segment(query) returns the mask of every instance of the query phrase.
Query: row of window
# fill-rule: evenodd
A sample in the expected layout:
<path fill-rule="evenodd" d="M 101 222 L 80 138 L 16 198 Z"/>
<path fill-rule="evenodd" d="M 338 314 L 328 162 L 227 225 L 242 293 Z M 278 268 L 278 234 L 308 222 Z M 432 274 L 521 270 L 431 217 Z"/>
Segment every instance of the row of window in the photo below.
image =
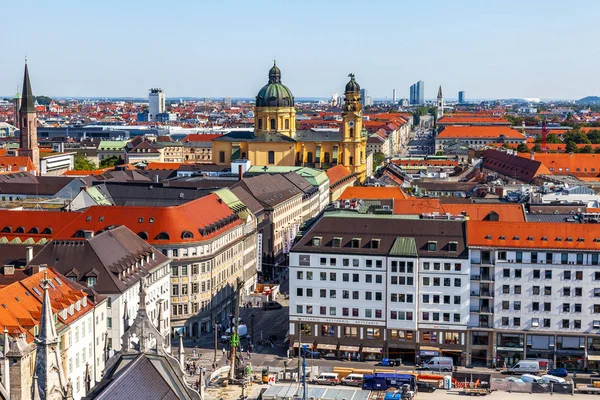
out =
<path fill-rule="evenodd" d="M 542 327 L 546 328 L 550 328 L 552 324 L 552 320 L 549 318 L 545 318 L 540 320 L 539 318 L 531 318 L 531 327 L 540 327 L 540 321 Z M 571 325 L 571 320 L 567 319 L 561 319 L 561 328 L 566 329 L 572 328 L 577 329 L 581 329 L 581 320 L 573 320 Z M 517 327 L 521 326 L 521 317 L 512 317 L 512 326 Z M 509 326 L 510 321 L 509 317 L 501 317 L 501 326 Z"/>
<path fill-rule="evenodd" d="M 422 312 L 422 321 L 432 321 L 437 322 L 435 321 L 451 322 L 451 315 L 452 317 L 452 322 L 457 323 L 461 323 L 461 317 L 460 313 L 453 313 L 427 312 Z"/>
<path fill-rule="evenodd" d="M 383 318 L 383 313 L 381 309 L 363 309 L 362 317 L 367 318 L 376 318 L 380 319 Z M 311 315 L 316 314 L 315 310 L 316 306 L 310 305 L 296 305 L 296 314 L 304 314 Z M 345 317 L 349 317 L 351 316 L 357 318 L 361 317 L 360 308 L 353 308 L 343 307 L 341 310 L 341 315 Z M 337 312 L 337 307 L 333 307 L 319 306 L 319 315 L 325 315 L 334 316 L 338 315 Z"/>
<path fill-rule="evenodd" d="M 331 281 L 336 282 L 338 273 L 334 272 L 320 272 L 319 275 L 320 281 Z M 297 271 L 296 276 L 297 280 L 303 280 L 306 275 L 306 280 L 313 280 L 313 271 Z M 365 283 L 373 283 L 373 274 L 364 274 Z M 342 273 L 342 282 L 350 282 L 350 273 Z M 360 283 L 360 274 L 354 273 L 352 276 L 352 282 L 356 283 Z M 383 275 L 375 275 L 375 283 L 383 283 Z"/>
<path fill-rule="evenodd" d="M 423 277 L 422 282 L 424 287 L 425 286 L 442 286 L 442 278 L 443 280 L 443 286 L 446 287 L 450 287 L 452 282 L 452 278 L 427 277 Z M 462 282 L 461 278 L 454 278 L 454 287 L 461 287 L 462 283 Z"/>
<path fill-rule="evenodd" d="M 537 263 L 544 259 L 546 263 L 550 264 L 554 263 L 554 253 L 544 253 L 531 252 L 529 259 L 530 263 Z M 595 266 L 599 264 L 599 254 L 591 254 L 591 258 L 588 258 L 588 262 Z M 560 253 L 560 264 L 569 264 L 569 253 Z M 508 261 L 508 256 L 506 251 L 498 251 L 498 261 Z M 583 266 L 585 257 L 583 253 L 577 253 L 575 263 Z M 520 263 L 524 262 L 523 252 L 517 251 L 515 254 L 515 258 L 514 262 Z M 562 241 L 562 238 L 556 238 L 557 241 Z M 571 241 L 573 241 L 571 237 Z M 545 254 L 545 256 L 541 255 Z"/>
<path fill-rule="evenodd" d="M 434 304 L 451 304 L 451 295 L 438 295 L 422 294 L 422 303 L 427 304 L 431 303 Z M 461 296 L 453 296 L 453 304 L 457 305 L 461 305 Z"/>
<path fill-rule="evenodd" d="M 438 262 L 431 263 L 429 262 L 424 262 L 423 265 L 423 270 L 428 271 L 432 270 L 435 271 L 441 271 L 442 269 L 442 263 Z M 452 269 L 452 263 L 443 263 L 443 271 L 450 272 L 450 271 L 459 272 L 462 270 L 462 264 L 460 263 L 454 263 L 454 267 Z"/>

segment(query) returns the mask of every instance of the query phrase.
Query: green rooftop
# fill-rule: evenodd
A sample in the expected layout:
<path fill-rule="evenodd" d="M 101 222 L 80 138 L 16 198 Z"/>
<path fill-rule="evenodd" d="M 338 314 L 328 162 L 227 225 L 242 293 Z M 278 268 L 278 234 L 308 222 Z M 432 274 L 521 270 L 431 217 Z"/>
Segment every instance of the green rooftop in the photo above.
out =
<path fill-rule="evenodd" d="M 306 179 L 310 184 L 317 187 L 328 181 L 328 177 L 324 171 L 312 168 L 307 167 L 295 166 L 253 166 L 247 171 L 250 173 L 268 173 L 272 174 L 281 173 L 295 172 L 299 175 Z"/>
<path fill-rule="evenodd" d="M 126 141 L 101 141 L 98 147 L 98 150 L 119 150 L 124 148 L 128 142 Z"/>
<path fill-rule="evenodd" d="M 399 237 L 395 239 L 389 254 L 391 256 L 406 256 L 415 257 L 418 255 L 417 250 L 415 239 L 412 237 Z"/>

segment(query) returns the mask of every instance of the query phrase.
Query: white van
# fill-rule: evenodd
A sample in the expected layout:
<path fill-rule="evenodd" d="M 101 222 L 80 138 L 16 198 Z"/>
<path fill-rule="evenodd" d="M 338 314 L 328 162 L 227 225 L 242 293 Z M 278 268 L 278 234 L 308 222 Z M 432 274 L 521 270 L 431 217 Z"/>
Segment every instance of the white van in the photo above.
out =
<path fill-rule="evenodd" d="M 423 367 L 428 370 L 435 371 L 452 371 L 453 367 L 453 359 L 450 357 L 434 357 L 426 363 Z"/>
<path fill-rule="evenodd" d="M 341 382 L 342 385 L 353 386 L 362 387 L 364 376 L 363 374 L 359 374 L 351 373 L 342 379 Z"/>
<path fill-rule="evenodd" d="M 534 375 L 538 374 L 540 369 L 538 361 L 521 360 L 517 363 L 508 369 L 507 372 L 510 374 L 534 374 Z"/>
<path fill-rule="evenodd" d="M 336 385 L 340 382 L 338 373 L 321 373 L 312 381 L 316 384 L 327 385 Z"/>

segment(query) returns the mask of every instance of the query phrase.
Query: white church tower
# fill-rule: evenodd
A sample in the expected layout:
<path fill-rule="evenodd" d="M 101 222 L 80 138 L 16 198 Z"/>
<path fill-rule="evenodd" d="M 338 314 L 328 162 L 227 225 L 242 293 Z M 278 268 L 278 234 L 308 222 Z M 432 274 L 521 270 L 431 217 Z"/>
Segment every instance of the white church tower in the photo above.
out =
<path fill-rule="evenodd" d="M 440 86 L 438 91 L 437 100 L 437 119 L 440 119 L 444 114 L 444 102 L 441 85 Z"/>

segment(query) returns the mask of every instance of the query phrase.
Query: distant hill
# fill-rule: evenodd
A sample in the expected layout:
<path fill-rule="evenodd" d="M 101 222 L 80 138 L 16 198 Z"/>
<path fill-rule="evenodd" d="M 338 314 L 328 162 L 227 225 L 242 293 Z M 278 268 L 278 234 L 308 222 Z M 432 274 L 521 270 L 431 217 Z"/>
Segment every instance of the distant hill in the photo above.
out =
<path fill-rule="evenodd" d="M 577 103 L 582 104 L 600 104 L 600 97 L 596 96 L 588 96 L 581 99 L 577 100 Z"/>

